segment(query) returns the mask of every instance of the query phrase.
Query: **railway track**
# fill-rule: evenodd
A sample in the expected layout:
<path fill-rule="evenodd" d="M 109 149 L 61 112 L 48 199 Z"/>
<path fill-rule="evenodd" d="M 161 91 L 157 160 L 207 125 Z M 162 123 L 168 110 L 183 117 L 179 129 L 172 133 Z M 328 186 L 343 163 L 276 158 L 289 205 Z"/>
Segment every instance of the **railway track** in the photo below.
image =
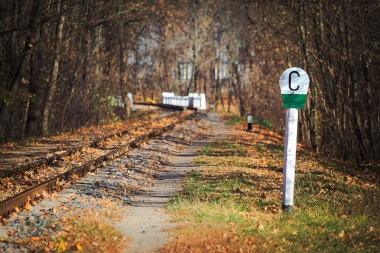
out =
<path fill-rule="evenodd" d="M 139 124 L 127 129 L 113 133 L 76 147 L 63 150 L 59 153 L 49 157 L 39 159 L 32 163 L 22 166 L 0 172 L 0 216 L 5 219 L 13 212 L 22 210 L 28 205 L 32 205 L 42 199 L 44 192 L 49 193 L 60 190 L 65 187 L 73 184 L 88 173 L 95 170 L 104 163 L 129 152 L 131 150 L 150 139 L 155 138 L 172 129 L 189 117 L 193 116 L 196 112 L 184 112 L 174 116 L 170 116 Z"/>

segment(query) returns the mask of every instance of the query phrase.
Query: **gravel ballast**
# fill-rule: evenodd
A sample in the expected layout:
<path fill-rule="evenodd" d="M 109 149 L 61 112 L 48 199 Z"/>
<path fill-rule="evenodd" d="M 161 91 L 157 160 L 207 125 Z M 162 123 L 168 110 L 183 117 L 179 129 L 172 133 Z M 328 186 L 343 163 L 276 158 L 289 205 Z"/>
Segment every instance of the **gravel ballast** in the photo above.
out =
<path fill-rule="evenodd" d="M 198 115 L 202 120 L 188 120 L 160 138 L 147 142 L 139 148 L 128 154 L 103 164 L 97 171 L 77 181 L 74 185 L 66 186 L 62 192 L 44 196 L 44 200 L 25 212 L 21 212 L 6 221 L 0 229 L 0 235 L 3 239 L 0 245 L 0 252 L 30 252 L 38 250 L 32 245 L 25 245 L 21 246 L 16 242 L 21 239 L 34 238 L 53 238 L 61 236 L 68 231 L 62 231 L 59 221 L 68 219 L 72 216 L 90 212 L 91 214 L 110 213 L 113 226 L 123 233 L 127 246 L 124 252 L 155 252 L 171 240 L 167 230 L 171 225 L 170 221 L 171 217 L 165 213 L 165 207 L 170 198 L 180 190 L 180 181 L 188 172 L 198 168 L 190 162 L 198 155 L 199 148 L 205 145 L 212 139 L 213 129 L 220 124 L 220 119 L 213 113 L 203 113 Z M 100 242 L 93 242 L 95 250 Z"/>

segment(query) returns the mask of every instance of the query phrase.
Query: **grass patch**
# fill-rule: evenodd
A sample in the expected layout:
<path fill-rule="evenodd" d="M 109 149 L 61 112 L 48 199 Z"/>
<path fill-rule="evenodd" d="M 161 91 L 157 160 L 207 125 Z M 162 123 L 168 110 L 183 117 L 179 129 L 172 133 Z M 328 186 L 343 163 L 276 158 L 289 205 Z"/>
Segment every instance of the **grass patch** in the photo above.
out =
<path fill-rule="evenodd" d="M 241 145 L 245 141 L 237 135 L 235 140 L 219 140 L 204 148 L 196 161 L 203 168 L 189 174 L 184 181 L 183 191 L 171 200 L 168 209 L 176 218 L 178 222 L 185 222 L 186 225 L 179 225 L 174 232 L 177 241 L 164 248 L 162 252 L 315 252 L 377 252 L 380 247 L 380 189 L 376 175 L 363 172 L 358 173 L 354 169 L 326 159 L 322 159 L 304 150 L 297 156 L 295 187 L 294 212 L 284 213 L 281 208 L 282 180 L 282 144 L 278 138 L 268 138 L 269 134 L 255 135 L 249 142 L 253 145 Z M 238 145 L 244 146 L 244 152 L 240 151 Z M 219 156 L 224 152 L 230 156 Z"/>
<path fill-rule="evenodd" d="M 209 156 L 231 156 L 229 155 L 238 156 L 244 155 L 246 154 L 246 150 L 245 145 L 236 141 L 226 140 L 215 140 L 217 141 L 213 141 L 210 145 L 200 148 L 201 154 Z"/>
<path fill-rule="evenodd" d="M 226 114 L 226 116 L 225 116 L 227 120 L 227 125 L 239 125 L 243 124 L 247 122 L 247 119 L 241 116 L 234 114 Z"/>
<path fill-rule="evenodd" d="M 234 114 L 226 114 L 227 124 L 228 125 L 238 125 L 247 124 L 247 118 Z M 261 126 L 267 128 L 272 128 L 272 124 L 268 121 L 264 119 L 260 118 L 253 118 L 252 120 L 252 124 L 260 125 Z"/>

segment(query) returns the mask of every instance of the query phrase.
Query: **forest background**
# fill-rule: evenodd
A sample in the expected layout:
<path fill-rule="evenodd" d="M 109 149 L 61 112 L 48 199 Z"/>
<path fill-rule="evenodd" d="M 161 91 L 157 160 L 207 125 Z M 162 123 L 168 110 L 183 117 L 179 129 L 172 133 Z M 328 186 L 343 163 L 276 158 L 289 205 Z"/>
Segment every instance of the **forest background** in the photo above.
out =
<path fill-rule="evenodd" d="M 208 103 L 215 103 L 214 110 L 235 112 L 245 117 L 249 114 L 269 121 L 275 130 L 283 133 L 285 122 L 285 111 L 282 104 L 279 83 L 280 74 L 289 67 L 300 67 L 308 73 L 311 82 L 305 108 L 299 111 L 299 141 L 316 151 L 341 159 L 355 161 L 359 167 L 379 168 L 380 160 L 380 77 L 380 1 L 354 0 L 173 0 L 0 0 L 0 141 L 5 141 L 46 136 L 83 127 L 111 122 L 118 116 L 127 117 L 129 110 L 118 108 L 120 102 L 128 104 L 127 92 L 132 93 L 136 102 L 143 102 L 150 99 L 160 102 L 161 92 L 174 92 L 179 95 L 186 95 L 190 92 L 205 93 Z"/>

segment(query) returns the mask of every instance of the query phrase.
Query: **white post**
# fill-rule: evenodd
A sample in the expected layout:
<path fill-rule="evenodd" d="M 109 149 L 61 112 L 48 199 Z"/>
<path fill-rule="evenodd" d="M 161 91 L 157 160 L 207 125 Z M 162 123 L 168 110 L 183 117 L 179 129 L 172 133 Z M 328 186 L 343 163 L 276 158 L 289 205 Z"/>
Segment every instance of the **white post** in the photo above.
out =
<path fill-rule="evenodd" d="M 253 119 L 252 115 L 248 115 L 247 120 L 248 126 L 247 127 L 247 131 L 252 131 L 252 123 Z"/>
<path fill-rule="evenodd" d="M 134 101 L 133 103 L 133 97 L 132 93 L 127 93 L 127 96 L 129 100 L 131 109 L 133 109 L 133 105 Z"/>
<path fill-rule="evenodd" d="M 206 105 L 206 97 L 204 93 L 201 93 L 200 96 L 201 101 L 200 104 L 200 108 L 198 109 L 205 110 L 206 110 L 207 106 Z"/>
<path fill-rule="evenodd" d="M 282 206 L 283 210 L 287 211 L 291 211 L 293 208 L 294 191 L 295 171 L 296 158 L 297 136 L 298 114 L 298 109 L 294 108 L 290 108 L 286 110 L 285 142 L 284 145 L 284 156 L 283 179 L 283 183 Z"/>

